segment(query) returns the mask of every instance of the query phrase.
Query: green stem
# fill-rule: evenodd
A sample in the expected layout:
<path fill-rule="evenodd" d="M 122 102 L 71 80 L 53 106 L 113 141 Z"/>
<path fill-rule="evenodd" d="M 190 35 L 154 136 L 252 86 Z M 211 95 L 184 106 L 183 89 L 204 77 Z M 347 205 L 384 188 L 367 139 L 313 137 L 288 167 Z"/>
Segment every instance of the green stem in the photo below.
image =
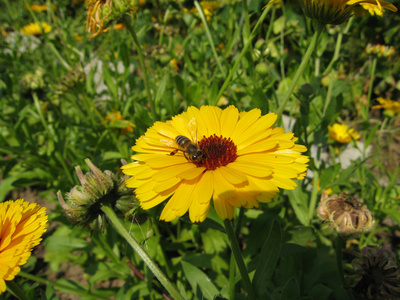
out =
<path fill-rule="evenodd" d="M 326 111 L 330 103 L 332 97 L 332 93 L 333 87 L 335 80 L 335 72 L 333 72 L 330 76 L 329 80 L 329 84 L 328 89 L 324 106 L 323 113 L 323 117 L 325 117 Z"/>
<path fill-rule="evenodd" d="M 315 212 L 315 209 L 317 201 L 318 189 L 319 173 L 317 167 L 314 171 L 313 169 L 314 176 L 313 181 L 313 186 L 311 196 L 308 213 L 308 217 L 306 221 L 306 226 L 310 225 L 310 224 Z"/>
<path fill-rule="evenodd" d="M 166 25 L 167 22 L 170 14 L 170 9 L 168 8 L 165 13 L 163 20 L 163 22 L 160 32 L 159 42 L 158 45 L 161 46 L 162 44 L 162 43 L 164 32 Z"/>
<path fill-rule="evenodd" d="M 316 46 L 320 35 L 325 27 L 324 25 L 320 23 L 316 23 L 317 29 L 314 34 L 306 52 L 299 67 L 296 72 L 293 78 L 288 91 L 283 101 L 277 111 L 278 118 L 280 118 L 285 108 L 285 107 L 289 100 L 300 77 L 303 73 L 305 69 L 306 65 L 307 65 Z"/>
<path fill-rule="evenodd" d="M 30 300 L 24 292 L 19 285 L 18 285 L 13 281 L 7 281 L 6 287 L 7 285 L 7 291 L 8 291 L 14 296 L 18 299 L 21 300 Z"/>
<path fill-rule="evenodd" d="M 230 258 L 229 273 L 229 298 L 230 300 L 234 300 L 235 296 L 235 284 L 236 268 L 235 259 L 233 255 L 232 254 Z"/>
<path fill-rule="evenodd" d="M 264 10 L 262 14 L 257 22 L 248 39 L 245 41 L 244 46 L 238 58 L 230 69 L 230 70 L 226 79 L 222 86 L 213 103 L 217 103 L 227 88 L 230 83 L 235 72 L 244 55 L 246 54 L 247 50 L 251 44 L 253 39 L 255 38 L 260 28 L 262 23 L 270 9 L 271 9 L 272 5 L 268 5 Z"/>
<path fill-rule="evenodd" d="M 214 56 L 216 60 L 218 66 L 220 70 L 224 77 L 226 76 L 225 70 L 223 68 L 219 57 L 216 51 L 214 42 L 212 38 L 211 33 L 209 29 L 208 24 L 206 19 L 202 8 L 199 4 L 198 1 L 194 1 L 194 4 L 199 14 L 201 19 L 204 26 L 205 31 L 208 39 Z"/>
<path fill-rule="evenodd" d="M 364 121 L 368 121 L 369 119 L 369 113 L 368 115 L 370 105 L 371 95 L 372 97 L 373 83 L 375 78 L 375 74 L 377 62 L 377 58 L 375 57 L 374 56 L 370 72 L 370 80 L 368 92 L 367 97 L 367 102 L 364 108 L 362 104 L 362 116 Z"/>
<path fill-rule="evenodd" d="M 62 290 L 75 295 L 86 297 L 90 296 L 99 299 L 104 299 L 106 300 L 110 298 L 104 296 L 104 292 L 100 291 L 92 290 L 88 289 L 82 290 L 84 289 L 72 288 L 71 286 L 58 283 L 59 282 L 53 282 L 34 275 L 29 274 L 22 271 L 17 274 L 20 276 L 43 284 L 47 284 L 52 286 L 56 289 Z"/>
<path fill-rule="evenodd" d="M 339 58 L 341 45 L 342 43 L 343 35 L 348 33 L 349 30 L 352 24 L 354 18 L 350 18 L 347 24 L 345 29 L 342 31 L 340 31 L 337 37 L 334 53 L 334 54 L 329 64 L 325 70 L 323 74 L 325 74 L 322 76 L 326 76 L 331 70 L 333 66 L 333 65 L 337 60 Z"/>
<path fill-rule="evenodd" d="M 225 228 L 228 238 L 230 242 L 231 249 L 235 258 L 235 260 L 240 272 L 244 286 L 248 294 L 248 299 L 253 300 L 251 299 L 256 299 L 254 290 L 249 277 L 243 258 L 242 254 L 240 250 L 239 246 L 231 221 L 225 218 L 224 222 Z"/>
<path fill-rule="evenodd" d="M 345 240 L 339 235 L 338 234 L 336 241 L 336 260 L 339 274 L 343 285 L 345 285 L 345 280 L 343 271 L 342 258 L 342 249 L 344 248 L 345 244 Z"/>
<path fill-rule="evenodd" d="M 138 53 L 139 59 L 142 69 L 142 73 L 144 78 L 144 82 L 146 94 L 151 109 L 151 113 L 154 121 L 158 120 L 156 112 L 155 103 L 154 99 L 151 95 L 149 80 L 143 52 L 139 41 L 135 31 L 128 16 L 124 14 L 123 18 L 123 22 L 127 27 L 130 33 L 133 38 L 136 49 Z"/>
<path fill-rule="evenodd" d="M 143 248 L 129 232 L 125 227 L 121 221 L 117 216 L 112 208 L 108 206 L 104 205 L 101 208 L 111 222 L 122 237 L 130 244 L 133 249 L 140 257 L 151 271 L 170 294 L 174 300 L 184 299 L 180 294 L 176 287 L 172 284 L 157 265 L 149 256 Z"/>

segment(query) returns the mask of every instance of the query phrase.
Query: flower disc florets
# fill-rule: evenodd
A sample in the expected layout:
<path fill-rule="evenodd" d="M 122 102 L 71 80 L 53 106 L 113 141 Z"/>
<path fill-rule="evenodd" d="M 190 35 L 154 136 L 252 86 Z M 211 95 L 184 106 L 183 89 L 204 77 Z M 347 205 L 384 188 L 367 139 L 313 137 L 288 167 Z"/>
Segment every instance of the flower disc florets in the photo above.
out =
<path fill-rule="evenodd" d="M 255 109 L 248 112 L 239 112 L 236 107 L 230 106 L 223 110 L 214 106 L 203 106 L 198 109 L 190 106 L 187 111 L 166 122 L 157 122 L 142 136 L 136 141 L 136 145 L 132 148 L 137 153 L 132 156 L 133 162 L 122 167 L 124 173 L 133 176 L 126 181 L 127 186 L 135 189 L 135 193 L 143 209 L 149 209 L 168 199 L 160 218 L 161 220 L 170 221 L 188 212 L 192 222 L 202 222 L 206 218 L 212 202 L 217 213 L 222 219 L 233 219 L 235 206 L 248 208 L 258 207 L 258 202 L 269 202 L 279 192 L 279 188 L 292 189 L 296 187 L 295 179 L 304 179 L 307 167 L 308 157 L 302 155 L 306 150 L 305 146 L 294 144 L 297 140 L 292 133 L 285 133 L 283 128 L 272 127 L 278 116 L 273 113 L 261 116 L 261 110 Z"/>
<path fill-rule="evenodd" d="M 208 170 L 214 170 L 219 167 L 228 165 L 230 163 L 235 161 L 237 157 L 236 150 L 237 152 L 237 147 L 230 138 L 226 138 L 221 136 L 217 137 L 215 134 L 209 137 L 205 137 L 199 142 L 199 146 L 203 153 L 203 158 L 201 162 L 195 164 L 199 167 L 204 167 Z"/>
<path fill-rule="evenodd" d="M 367 207 L 361 202 L 363 201 L 355 196 L 348 196 L 348 192 L 343 192 L 339 195 L 335 194 L 329 197 L 327 194 L 323 193 L 317 211 L 321 220 L 330 222 L 331 226 L 340 234 L 345 235 L 350 235 L 370 231 L 374 223 L 371 213 Z"/>
<path fill-rule="evenodd" d="M 132 200 L 132 190 L 128 189 L 123 181 L 128 177 L 119 178 L 118 174 L 114 174 L 110 171 L 103 172 L 93 165 L 89 159 L 85 160 L 92 172 L 89 172 L 84 175 L 78 165 L 76 168 L 77 174 L 82 186 L 75 186 L 70 192 L 66 194 L 68 205 L 64 201 L 59 190 L 58 197 L 60 203 L 65 211 L 67 216 L 72 223 L 87 227 L 93 230 L 99 229 L 103 232 L 107 224 L 106 219 L 101 209 L 102 205 L 108 205 L 124 214 L 133 208 L 136 204 Z"/>

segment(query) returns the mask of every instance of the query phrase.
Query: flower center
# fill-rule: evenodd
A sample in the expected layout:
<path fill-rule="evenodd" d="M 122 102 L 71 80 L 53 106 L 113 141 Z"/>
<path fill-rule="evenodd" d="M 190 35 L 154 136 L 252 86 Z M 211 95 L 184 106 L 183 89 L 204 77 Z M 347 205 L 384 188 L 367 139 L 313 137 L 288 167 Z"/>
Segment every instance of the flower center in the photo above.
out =
<path fill-rule="evenodd" d="M 232 162 L 236 160 L 237 156 L 237 147 L 231 139 L 220 136 L 219 137 L 214 134 L 214 135 L 208 137 L 204 137 L 198 144 L 203 154 L 203 159 L 199 162 L 194 162 L 198 167 L 202 166 L 209 170 L 214 170 L 222 166 L 225 166 Z"/>

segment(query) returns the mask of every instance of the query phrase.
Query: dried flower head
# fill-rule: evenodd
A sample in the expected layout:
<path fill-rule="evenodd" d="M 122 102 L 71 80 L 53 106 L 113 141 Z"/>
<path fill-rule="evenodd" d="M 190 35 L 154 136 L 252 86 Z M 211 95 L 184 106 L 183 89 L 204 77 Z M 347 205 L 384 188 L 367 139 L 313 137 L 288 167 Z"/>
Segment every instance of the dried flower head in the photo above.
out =
<path fill-rule="evenodd" d="M 137 4 L 137 0 L 87 0 L 87 17 L 86 24 L 87 32 L 91 33 L 90 39 L 94 38 L 104 32 L 107 32 L 110 28 L 107 27 L 111 21 L 120 19 L 124 14 L 133 11 Z"/>
<path fill-rule="evenodd" d="M 388 2 L 381 0 L 298 0 L 303 10 L 304 14 L 310 18 L 315 19 L 323 24 L 330 24 L 337 25 L 342 23 L 348 20 L 356 11 L 360 4 L 367 4 L 371 7 L 382 12 L 386 9 L 396 12 L 397 8 Z"/>
<path fill-rule="evenodd" d="M 349 143 L 353 140 L 359 140 L 361 136 L 353 128 L 349 128 L 348 126 L 349 125 L 336 123 L 331 126 L 328 126 L 328 130 L 329 138 L 333 140 L 334 141 L 341 143 Z"/>
<path fill-rule="evenodd" d="M 128 189 L 125 184 L 126 176 L 120 178 L 118 174 L 115 174 L 108 170 L 103 172 L 99 169 L 88 159 L 84 160 L 92 171 L 84 175 L 78 165 L 76 171 L 82 186 L 75 186 L 70 192 L 66 194 L 68 205 L 63 199 L 60 190 L 57 194 L 59 201 L 65 211 L 67 216 L 72 223 L 86 227 L 92 230 L 99 230 L 103 231 L 106 227 L 107 223 L 106 219 L 101 209 L 102 205 L 108 205 L 124 214 L 128 213 L 136 204 L 132 200 L 132 190 Z"/>
<path fill-rule="evenodd" d="M 357 234 L 363 232 L 367 232 L 371 230 L 374 223 L 371 213 L 367 207 L 363 204 L 362 200 L 355 196 L 348 196 L 348 192 L 343 192 L 339 195 L 335 194 L 329 197 L 324 191 L 321 196 L 321 200 L 318 206 L 317 213 L 321 220 L 329 222 L 332 228 L 334 228 L 340 235 L 348 235 Z"/>
<path fill-rule="evenodd" d="M 396 300 L 400 299 L 400 270 L 399 265 L 396 260 L 396 256 L 394 252 L 384 247 L 380 248 L 368 245 L 362 249 L 360 253 L 348 250 L 342 250 L 357 256 L 351 263 L 356 274 L 348 276 L 350 278 L 357 282 L 352 288 L 358 297 L 357 299 L 386 300 Z"/>
<path fill-rule="evenodd" d="M 14 201 L 8 201 L 0 203 L 0 294 L 6 290 L 6 286 L 5 281 L 13 280 L 16 275 L 20 272 L 20 266 L 25 264 L 30 256 L 33 248 L 41 242 L 41 237 L 46 231 L 46 226 L 48 219 L 46 212 L 46 208 L 34 203 L 30 203 L 21 199 Z"/>

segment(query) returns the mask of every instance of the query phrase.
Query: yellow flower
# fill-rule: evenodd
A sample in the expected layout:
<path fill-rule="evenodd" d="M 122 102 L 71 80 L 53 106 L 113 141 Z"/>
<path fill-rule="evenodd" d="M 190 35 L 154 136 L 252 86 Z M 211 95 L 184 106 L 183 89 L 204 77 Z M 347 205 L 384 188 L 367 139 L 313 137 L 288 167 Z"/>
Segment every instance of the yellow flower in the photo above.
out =
<path fill-rule="evenodd" d="M 121 128 L 121 135 L 124 135 L 128 133 L 132 133 L 133 132 L 133 128 L 136 127 L 134 124 L 124 119 L 123 115 L 118 111 L 114 111 L 108 115 L 105 119 L 105 122 L 110 124 L 112 127 Z"/>
<path fill-rule="evenodd" d="M 41 29 L 38 23 L 30 23 L 22 28 L 21 30 L 20 28 L 20 32 L 26 35 L 41 35 L 42 33 Z M 45 22 L 42 22 L 41 25 L 45 33 L 47 33 L 51 31 L 52 29 L 52 27 Z"/>
<path fill-rule="evenodd" d="M 332 24 L 337 25 L 342 23 L 348 20 L 353 14 L 359 5 L 368 5 L 370 9 L 383 13 L 384 9 L 387 9 L 396 12 L 397 8 L 388 2 L 381 0 L 299 0 L 301 6 L 305 14 L 310 18 L 315 19 L 324 24 Z"/>
<path fill-rule="evenodd" d="M 240 113 L 236 107 L 230 106 L 223 110 L 215 106 L 202 106 L 200 109 L 193 107 L 165 122 L 157 122 L 142 136 L 138 139 L 132 149 L 138 153 L 131 157 L 135 161 L 122 167 L 124 173 L 133 176 L 126 181 L 128 187 L 136 188 L 135 193 L 143 209 L 149 209 L 169 199 L 160 216 L 160 220 L 170 221 L 188 212 L 192 222 L 202 222 L 207 218 L 212 198 L 215 211 L 221 219 L 233 219 L 234 207 L 257 208 L 259 202 L 269 202 L 279 192 L 279 188 L 292 189 L 296 187 L 295 179 L 304 179 L 307 167 L 308 157 L 301 154 L 307 150 L 305 146 L 294 144 L 297 140 L 293 133 L 285 133 L 283 128 L 272 127 L 278 116 L 272 113 L 262 116 L 260 108 Z"/>
<path fill-rule="evenodd" d="M 380 97 L 377 99 L 380 104 L 380 105 L 373 106 L 372 109 L 379 109 L 383 108 L 385 111 L 385 113 L 387 113 L 390 115 L 392 115 L 400 113 L 400 102 L 394 101 L 390 99 L 385 99 L 381 97 Z"/>
<path fill-rule="evenodd" d="M 381 45 L 379 44 L 374 45 L 368 44 L 364 51 L 367 54 L 372 55 L 372 54 L 377 56 L 378 57 L 384 57 L 390 59 L 391 57 L 395 52 L 395 48 L 392 46 Z"/>
<path fill-rule="evenodd" d="M 41 242 L 41 237 L 46 230 L 46 224 L 48 220 L 45 207 L 41 207 L 37 204 L 20 199 L 15 201 L 7 201 L 0 204 L 0 294 L 6 290 L 6 286 L 5 281 L 13 280 L 16 275 L 20 272 L 20 266 L 25 264 L 30 256 L 33 248 Z"/>
<path fill-rule="evenodd" d="M 119 31 L 124 29 L 125 28 L 125 24 L 121 23 L 118 23 L 114 25 L 114 29 L 116 30 L 120 30 Z"/>
<path fill-rule="evenodd" d="M 352 139 L 357 140 L 361 137 L 358 133 L 358 132 L 353 129 L 349 129 L 348 125 L 336 123 L 332 125 L 334 126 L 328 126 L 329 136 L 329 138 L 337 142 L 342 143 L 350 143 Z"/>
<path fill-rule="evenodd" d="M 32 4 L 31 6 L 30 4 L 30 8 L 33 9 L 31 10 L 37 13 L 42 13 L 40 12 L 46 11 L 48 10 L 47 5 L 36 4 Z M 27 10 L 29 10 L 29 7 L 26 5 L 24 5 L 24 8 Z M 57 6 L 52 6 L 52 9 L 55 9 L 56 7 Z"/>

